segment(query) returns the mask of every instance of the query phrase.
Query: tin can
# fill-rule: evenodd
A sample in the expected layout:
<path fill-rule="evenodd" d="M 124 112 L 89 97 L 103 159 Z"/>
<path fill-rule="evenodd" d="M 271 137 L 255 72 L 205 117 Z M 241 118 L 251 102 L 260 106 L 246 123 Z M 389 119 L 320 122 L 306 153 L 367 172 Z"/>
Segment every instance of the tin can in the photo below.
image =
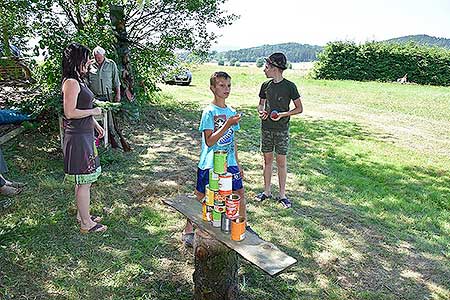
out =
<path fill-rule="evenodd" d="M 214 206 L 208 206 L 207 204 L 206 209 L 206 214 L 207 220 L 205 221 L 212 222 L 213 220 L 213 216 Z"/>
<path fill-rule="evenodd" d="M 227 218 L 231 219 L 235 219 L 239 217 L 239 210 L 240 200 L 240 196 L 236 194 L 232 194 L 227 197 L 226 204 L 226 214 Z"/>
<path fill-rule="evenodd" d="M 217 192 L 214 191 L 209 188 L 209 185 L 206 185 L 205 189 L 206 199 L 206 205 L 213 206 L 214 204 L 215 199 L 216 195 Z"/>
<path fill-rule="evenodd" d="M 245 237 L 246 225 L 246 221 L 244 217 L 240 217 L 236 219 L 231 221 L 231 239 L 235 241 L 242 241 Z"/>
<path fill-rule="evenodd" d="M 226 233 L 230 233 L 231 229 L 231 223 L 232 221 L 228 218 L 227 218 L 226 214 L 222 214 L 221 217 L 221 231 Z"/>
<path fill-rule="evenodd" d="M 216 210 L 215 208 L 213 211 L 213 218 L 212 223 L 213 227 L 221 227 L 221 218 L 222 214 L 221 212 Z"/>
<path fill-rule="evenodd" d="M 218 192 L 215 192 L 215 194 L 214 203 L 219 202 L 223 204 L 224 206 L 226 205 L 226 201 L 227 195 L 223 195 Z"/>
<path fill-rule="evenodd" d="M 210 169 L 209 172 L 209 186 L 210 190 L 214 191 L 218 191 L 219 189 L 219 174 L 215 173 L 213 169 Z"/>
<path fill-rule="evenodd" d="M 225 174 L 227 171 L 227 152 L 222 150 L 220 151 L 215 151 L 213 155 L 213 168 L 215 173 L 218 174 Z"/>
<path fill-rule="evenodd" d="M 230 173 L 225 173 L 227 174 L 223 174 L 219 175 L 219 193 L 223 195 L 231 195 L 232 191 L 232 176 L 234 176 Z"/>
<path fill-rule="evenodd" d="M 225 213 L 226 208 L 225 203 L 226 202 L 217 202 L 217 200 L 214 204 L 214 210 L 216 210 L 220 212 L 221 213 Z"/>

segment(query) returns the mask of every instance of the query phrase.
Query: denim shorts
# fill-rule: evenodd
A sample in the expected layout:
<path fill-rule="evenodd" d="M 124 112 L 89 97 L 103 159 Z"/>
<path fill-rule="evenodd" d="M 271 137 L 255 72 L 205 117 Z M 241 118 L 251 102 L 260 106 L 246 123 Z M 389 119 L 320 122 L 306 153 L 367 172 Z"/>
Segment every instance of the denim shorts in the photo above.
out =
<path fill-rule="evenodd" d="M 198 167 L 197 173 L 197 177 L 196 190 L 199 192 L 204 194 L 206 185 L 209 183 L 209 171 L 210 169 L 203 170 L 199 168 Z M 236 191 L 243 188 L 243 184 L 241 175 L 237 166 L 231 166 L 227 168 L 227 171 L 232 174 L 232 191 Z"/>
<path fill-rule="evenodd" d="M 286 155 L 288 151 L 289 143 L 289 130 L 278 131 L 274 131 L 265 129 L 261 129 L 261 152 L 265 153 L 269 153 L 275 151 L 276 154 L 282 155 Z"/>

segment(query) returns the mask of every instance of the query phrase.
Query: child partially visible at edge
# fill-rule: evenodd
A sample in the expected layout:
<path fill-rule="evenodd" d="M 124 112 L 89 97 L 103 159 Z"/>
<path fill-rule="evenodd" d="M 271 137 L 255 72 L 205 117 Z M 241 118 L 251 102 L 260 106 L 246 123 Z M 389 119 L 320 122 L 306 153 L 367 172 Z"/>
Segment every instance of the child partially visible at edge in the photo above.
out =
<path fill-rule="evenodd" d="M 226 100 L 230 94 L 231 88 L 231 78 L 229 74 L 220 71 L 213 73 L 210 79 L 210 89 L 214 95 L 214 99 L 209 105 L 204 108 L 199 128 L 202 133 L 201 153 L 197 171 L 197 179 L 195 192 L 198 200 L 201 201 L 205 196 L 205 188 L 209 181 L 209 170 L 213 168 L 213 157 L 214 151 L 221 150 L 227 151 L 227 171 L 232 174 L 232 191 L 240 196 L 240 216 L 246 217 L 246 204 L 244 196 L 243 177 L 243 171 L 239 163 L 238 157 L 237 144 L 235 134 L 240 128 L 239 122 L 242 117 L 235 110 L 226 104 Z M 187 246 L 192 246 L 194 236 L 192 224 L 188 219 L 181 238 Z"/>

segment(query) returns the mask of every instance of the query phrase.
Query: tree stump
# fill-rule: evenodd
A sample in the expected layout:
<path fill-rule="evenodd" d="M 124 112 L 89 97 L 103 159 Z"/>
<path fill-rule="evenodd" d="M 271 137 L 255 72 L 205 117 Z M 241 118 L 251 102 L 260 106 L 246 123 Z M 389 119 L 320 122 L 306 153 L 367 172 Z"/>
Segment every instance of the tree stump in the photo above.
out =
<path fill-rule="evenodd" d="M 198 300 L 234 300 L 239 299 L 238 272 L 239 263 L 237 254 L 234 250 L 230 249 L 200 229 L 195 230 L 194 247 L 194 251 L 195 261 L 194 259 L 195 270 L 193 274 L 194 288 L 194 295 L 193 299 Z"/>

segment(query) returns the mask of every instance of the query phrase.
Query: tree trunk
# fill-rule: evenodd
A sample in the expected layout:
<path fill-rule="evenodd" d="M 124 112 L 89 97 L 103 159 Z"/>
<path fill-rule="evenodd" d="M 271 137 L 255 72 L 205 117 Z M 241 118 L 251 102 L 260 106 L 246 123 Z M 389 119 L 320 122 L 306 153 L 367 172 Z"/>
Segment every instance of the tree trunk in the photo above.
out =
<path fill-rule="evenodd" d="M 193 274 L 194 288 L 194 295 L 193 299 L 198 300 L 234 300 L 239 299 L 238 272 L 239 261 L 237 253 L 210 236 L 205 232 L 198 229 L 195 232 L 194 248 L 195 262 L 195 270 Z"/>
<path fill-rule="evenodd" d="M 124 96 L 130 101 L 134 99 L 134 95 L 133 91 L 134 87 L 134 77 L 132 71 L 130 60 L 130 56 L 129 43 L 128 37 L 126 29 L 125 18 L 124 6 L 116 5 L 110 5 L 110 17 L 111 23 L 116 33 L 117 40 L 116 51 L 118 56 L 118 60 L 117 62 L 119 70 L 121 74 L 122 82 L 121 92 L 122 96 Z"/>

